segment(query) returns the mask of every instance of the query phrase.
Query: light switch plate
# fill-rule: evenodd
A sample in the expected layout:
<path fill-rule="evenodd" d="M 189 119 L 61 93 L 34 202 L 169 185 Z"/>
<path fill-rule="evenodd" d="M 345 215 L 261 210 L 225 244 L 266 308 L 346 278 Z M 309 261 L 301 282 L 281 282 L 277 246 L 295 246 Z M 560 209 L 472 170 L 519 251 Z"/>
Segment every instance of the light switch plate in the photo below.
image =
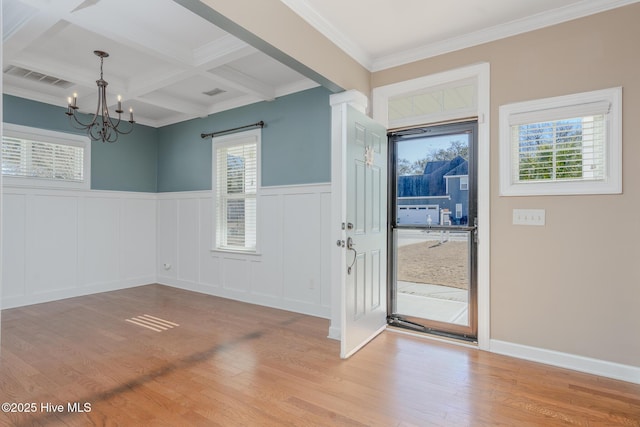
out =
<path fill-rule="evenodd" d="M 545 209 L 513 209 L 513 225 L 524 225 L 545 226 Z"/>

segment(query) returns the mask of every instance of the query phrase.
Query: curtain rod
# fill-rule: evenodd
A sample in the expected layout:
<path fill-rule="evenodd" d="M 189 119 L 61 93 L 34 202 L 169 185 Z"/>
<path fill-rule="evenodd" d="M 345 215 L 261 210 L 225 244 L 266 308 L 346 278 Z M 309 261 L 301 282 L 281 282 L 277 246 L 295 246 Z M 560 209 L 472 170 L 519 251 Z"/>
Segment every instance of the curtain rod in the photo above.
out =
<path fill-rule="evenodd" d="M 213 137 L 224 134 L 230 133 L 241 130 L 249 128 L 263 128 L 265 125 L 264 121 L 261 121 L 256 123 L 248 125 L 238 127 L 221 131 L 214 132 L 205 134 L 206 133 L 201 133 L 201 138 Z"/>

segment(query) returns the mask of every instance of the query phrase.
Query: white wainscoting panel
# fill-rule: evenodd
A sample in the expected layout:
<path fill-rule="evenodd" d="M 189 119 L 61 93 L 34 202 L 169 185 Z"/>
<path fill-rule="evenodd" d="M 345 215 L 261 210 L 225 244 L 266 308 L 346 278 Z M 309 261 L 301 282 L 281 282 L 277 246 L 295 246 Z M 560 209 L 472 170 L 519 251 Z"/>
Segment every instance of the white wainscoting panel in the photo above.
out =
<path fill-rule="evenodd" d="M 80 282 L 90 285 L 98 285 L 117 281 L 119 274 L 119 240 L 120 218 L 119 199 L 96 197 L 86 199 L 84 204 L 80 205 L 80 227 L 83 238 L 79 240 L 80 272 L 81 273 Z"/>
<path fill-rule="evenodd" d="M 282 236 L 283 244 L 283 256 L 288 262 L 283 278 L 284 296 L 290 300 L 306 304 L 321 303 L 321 236 L 318 232 L 321 224 L 321 197 L 313 194 L 307 194 L 295 195 L 287 194 L 282 196 L 283 200 L 283 207 L 284 231 Z"/>
<path fill-rule="evenodd" d="M 120 200 L 121 206 L 121 232 L 120 244 L 121 264 L 120 279 L 125 278 L 133 284 L 147 284 L 155 282 L 156 272 L 156 235 L 157 231 L 156 218 L 157 207 L 155 194 L 147 194 L 146 198 L 124 197 Z"/>
<path fill-rule="evenodd" d="M 213 199 L 209 197 L 199 199 L 199 216 L 198 218 L 200 229 L 198 237 L 199 243 L 197 256 L 200 263 L 200 270 L 199 285 L 203 286 L 208 289 L 221 287 L 221 267 L 220 258 L 211 256 L 213 230 L 212 226 L 213 204 Z"/>
<path fill-rule="evenodd" d="M 329 256 L 331 248 L 329 234 L 330 184 L 262 188 L 258 202 L 258 222 L 259 254 L 246 254 L 215 251 L 213 239 L 214 215 L 212 194 L 208 191 L 192 192 L 164 193 L 158 194 L 158 242 L 157 275 L 159 283 L 237 300 L 328 318 L 330 314 L 330 291 Z M 172 265 L 169 270 L 164 265 Z"/>
<path fill-rule="evenodd" d="M 283 212 L 284 207 L 282 195 L 275 193 L 273 194 L 263 195 L 260 199 L 260 203 L 259 207 L 261 214 L 259 217 L 260 243 L 261 255 L 256 266 L 256 280 L 253 285 L 252 292 L 265 298 L 271 298 L 275 300 L 284 299 L 283 274 L 283 230 L 285 222 Z"/>
<path fill-rule="evenodd" d="M 145 193 L 43 189 L 11 187 L 5 186 L 3 190 L 4 195 L 3 218 L 3 266 L 2 273 L 3 285 L 2 308 L 9 308 L 151 283 L 155 282 L 156 268 L 155 260 L 156 240 L 156 195 Z"/>
<path fill-rule="evenodd" d="M 26 294 L 26 268 L 26 243 L 25 239 L 26 233 L 26 196 L 19 194 L 5 194 L 3 196 L 3 213 L 2 217 L 3 223 L 2 229 L 3 247 L 2 272 L 2 284 L 3 300 L 8 299 L 21 297 Z"/>
<path fill-rule="evenodd" d="M 221 263 L 223 267 L 222 272 L 222 285 L 229 295 L 240 294 L 248 294 L 253 284 L 250 281 L 251 275 L 250 270 L 252 266 L 248 259 L 244 259 L 242 256 L 224 255 L 221 258 Z M 236 295 L 240 298 L 245 299 L 240 295 Z"/>
<path fill-rule="evenodd" d="M 179 280 L 187 282 L 197 283 L 199 279 L 199 266 L 198 245 L 192 244 L 198 241 L 199 237 L 199 225 L 200 212 L 198 199 L 185 199 L 180 201 L 177 206 L 178 210 L 177 259 L 177 275 Z"/>
<path fill-rule="evenodd" d="M 177 271 L 178 213 L 178 201 L 170 199 L 160 198 L 157 203 L 157 239 L 158 245 L 157 250 L 157 276 L 163 276 L 175 279 L 177 278 Z"/>
<path fill-rule="evenodd" d="M 77 197 L 48 195 L 28 195 L 26 206 L 26 258 L 27 262 L 26 277 L 26 294 L 35 296 L 49 293 L 53 290 L 58 291 L 70 290 L 78 286 L 77 274 L 78 270 L 78 202 Z"/>

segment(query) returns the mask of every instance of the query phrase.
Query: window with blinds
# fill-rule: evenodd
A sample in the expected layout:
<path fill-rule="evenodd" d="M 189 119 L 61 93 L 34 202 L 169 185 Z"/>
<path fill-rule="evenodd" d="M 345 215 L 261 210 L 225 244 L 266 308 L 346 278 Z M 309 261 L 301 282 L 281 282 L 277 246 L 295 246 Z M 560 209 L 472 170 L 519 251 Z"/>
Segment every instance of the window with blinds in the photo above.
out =
<path fill-rule="evenodd" d="M 89 138 L 9 124 L 4 124 L 2 143 L 2 173 L 9 184 L 41 186 L 50 186 L 68 188 L 89 188 L 88 182 L 90 147 Z"/>
<path fill-rule="evenodd" d="M 621 193 L 621 88 L 606 90 L 508 105 L 500 107 L 500 150 L 501 195 L 587 194 Z"/>
<path fill-rule="evenodd" d="M 257 199 L 259 187 L 259 158 L 260 130 L 256 130 L 217 138 L 213 139 L 214 149 L 214 185 L 216 201 L 216 249 L 255 252 L 257 248 Z"/>
<path fill-rule="evenodd" d="M 605 178 L 606 160 L 605 156 L 606 128 L 605 113 L 593 116 L 576 117 L 569 119 L 518 125 L 512 125 L 511 130 L 512 151 L 517 159 L 514 166 L 512 178 L 513 182 L 576 180 L 601 180 Z"/>

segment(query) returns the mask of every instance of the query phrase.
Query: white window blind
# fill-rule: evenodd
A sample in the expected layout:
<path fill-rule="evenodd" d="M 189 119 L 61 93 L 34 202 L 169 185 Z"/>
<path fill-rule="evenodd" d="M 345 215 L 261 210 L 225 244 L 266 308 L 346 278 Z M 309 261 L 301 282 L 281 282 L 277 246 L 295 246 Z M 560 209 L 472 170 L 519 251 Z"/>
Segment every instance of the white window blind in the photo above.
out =
<path fill-rule="evenodd" d="M 69 188 L 89 188 L 90 165 L 90 142 L 85 136 L 81 136 L 10 124 L 3 124 L 4 130 L 2 140 L 2 173 L 5 177 L 7 184 Z"/>
<path fill-rule="evenodd" d="M 621 192 L 621 87 L 604 90 L 506 105 L 500 107 L 500 177 L 501 195 L 604 194 Z"/>
<path fill-rule="evenodd" d="M 254 136 L 248 136 L 228 143 L 214 144 L 215 150 L 215 180 L 217 225 L 216 230 L 216 244 L 218 249 L 249 251 L 256 251 L 257 239 L 257 202 L 258 180 L 258 142 Z"/>
<path fill-rule="evenodd" d="M 29 177 L 77 182 L 82 182 L 84 178 L 83 166 L 84 162 L 84 151 L 82 147 L 72 146 L 7 137 L 5 135 L 2 142 L 2 173 L 9 176 L 20 177 Z"/>
<path fill-rule="evenodd" d="M 512 170 L 512 182 L 516 183 L 534 181 L 589 180 L 603 180 L 606 176 L 606 156 L 605 152 L 606 136 L 606 116 L 603 114 L 595 116 L 576 117 L 568 119 L 511 126 L 511 150 L 516 161 Z"/>

